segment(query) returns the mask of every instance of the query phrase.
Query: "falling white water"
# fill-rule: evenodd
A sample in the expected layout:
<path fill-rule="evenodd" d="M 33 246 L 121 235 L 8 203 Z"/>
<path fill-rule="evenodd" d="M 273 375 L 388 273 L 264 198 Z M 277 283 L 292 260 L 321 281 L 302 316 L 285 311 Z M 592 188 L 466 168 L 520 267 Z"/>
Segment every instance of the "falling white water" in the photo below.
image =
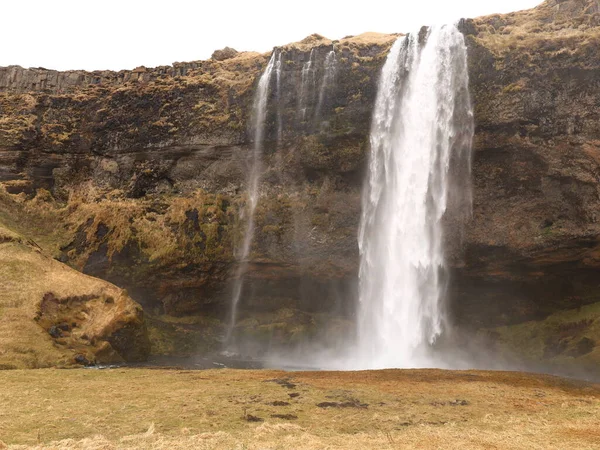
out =
<path fill-rule="evenodd" d="M 229 327 L 227 331 L 226 344 L 231 345 L 232 334 L 237 320 L 237 311 L 244 283 L 244 275 L 247 268 L 249 255 L 255 227 L 254 218 L 256 208 L 259 198 L 259 181 L 262 170 L 262 161 L 265 121 L 266 117 L 270 82 L 276 59 L 276 52 L 273 52 L 269 62 L 259 81 L 254 99 L 252 117 L 254 140 L 250 172 L 249 172 L 247 193 L 248 197 L 247 207 L 244 213 L 246 217 L 246 227 L 243 242 L 238 254 L 238 268 L 235 279 L 231 304 Z"/>
<path fill-rule="evenodd" d="M 276 85 L 276 93 L 277 115 L 277 143 L 279 148 L 282 138 L 282 114 L 281 110 L 282 108 L 281 87 L 282 65 L 282 52 L 280 51 L 277 58 L 275 65 Z"/>
<path fill-rule="evenodd" d="M 444 235 L 442 221 L 449 204 L 471 205 L 468 182 L 455 181 L 454 172 L 470 179 L 470 152 L 473 133 L 473 116 L 468 88 L 467 54 L 463 36 L 454 25 L 430 28 L 424 40 L 416 33 L 399 39 L 393 46 L 382 70 L 374 112 L 370 139 L 371 153 L 363 199 L 363 209 L 359 234 L 360 249 L 358 351 L 353 357 L 352 368 L 368 368 L 436 366 L 436 360 L 431 357 L 430 348 L 442 332 L 445 320 L 444 308 L 445 274 Z M 469 200 L 456 202 L 452 199 L 462 197 Z"/>
<path fill-rule="evenodd" d="M 315 83 L 315 54 L 314 49 L 312 49 L 309 56 L 309 60 L 303 64 L 301 75 L 301 85 L 299 99 L 299 112 L 301 121 L 305 121 L 307 107 L 309 103 L 309 97 L 314 93 Z"/>
<path fill-rule="evenodd" d="M 337 65 L 335 50 L 331 50 L 327 55 L 325 59 L 324 66 L 324 72 L 323 77 L 319 91 L 318 103 L 315 112 L 315 122 L 319 122 L 322 107 L 327 98 L 328 89 L 330 89 L 334 81 L 336 73 Z"/>

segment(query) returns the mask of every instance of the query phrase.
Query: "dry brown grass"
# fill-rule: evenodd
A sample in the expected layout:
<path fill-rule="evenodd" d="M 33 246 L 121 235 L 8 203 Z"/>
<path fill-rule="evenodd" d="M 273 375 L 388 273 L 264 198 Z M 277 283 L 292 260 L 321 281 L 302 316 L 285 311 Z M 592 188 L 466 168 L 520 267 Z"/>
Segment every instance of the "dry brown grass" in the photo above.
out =
<path fill-rule="evenodd" d="M 207 259 L 226 260 L 231 258 L 231 243 L 227 235 L 221 238 L 218 227 L 227 225 L 234 220 L 228 216 L 223 205 L 227 199 L 221 195 L 209 194 L 200 189 L 185 196 L 163 196 L 159 202 L 156 198 L 142 199 L 125 198 L 123 191 L 102 189 L 87 181 L 69 192 L 69 198 L 66 204 L 58 204 L 47 191 L 40 189 L 33 199 L 27 199 L 24 194 L 14 195 L 8 194 L 0 183 L 0 223 L 33 240 L 49 255 L 59 257 L 63 250 L 68 251 L 70 264 L 81 270 L 89 257 L 105 243 L 109 260 L 127 245 L 136 245 L 149 261 L 159 261 L 164 265 L 176 264 L 186 257 L 192 257 L 186 248 L 187 240 L 195 242 L 202 240 L 205 246 L 203 251 L 197 251 L 193 256 L 204 263 Z M 201 233 L 187 236 L 173 229 L 180 226 L 187 220 L 186 212 L 195 210 L 199 213 Z M 79 230 L 85 233 L 85 246 L 81 248 L 69 248 Z M 162 212 L 153 212 L 156 206 L 167 205 Z M 106 236 L 99 236 L 99 228 L 106 228 Z"/>
<path fill-rule="evenodd" d="M 166 196 L 162 199 L 168 206 L 163 213 L 159 213 L 148 211 L 153 204 L 152 199 L 141 200 L 118 197 L 94 201 L 94 186 L 88 185 L 84 191 L 91 192 L 87 198 L 71 196 L 67 208 L 70 213 L 67 217 L 72 233 L 83 224 L 90 223 L 86 228 L 86 242 L 85 251 L 79 255 L 70 255 L 76 267 L 83 268 L 89 256 L 103 244 L 107 244 L 107 255 L 110 260 L 115 253 L 119 253 L 128 244 L 136 244 L 150 261 L 160 261 L 163 265 L 176 264 L 186 257 L 190 258 L 190 251 L 186 249 L 186 239 L 196 242 L 201 241 L 205 244 L 203 252 L 197 251 L 195 256 L 203 262 L 209 259 L 226 260 L 230 257 L 230 242 L 225 238 L 219 240 L 219 226 L 228 225 L 228 218 L 224 212 L 222 196 L 209 194 L 199 190 L 184 197 L 174 196 Z M 196 211 L 199 215 L 201 233 L 186 236 L 174 230 L 174 226 L 180 227 L 187 219 L 186 212 Z M 100 225 L 106 227 L 107 231 L 106 237 L 97 238 Z"/>
<path fill-rule="evenodd" d="M 360 45 L 369 46 L 376 44 L 377 45 L 390 45 L 398 38 L 399 34 L 388 34 L 373 32 L 366 32 L 358 35 L 346 37 L 340 40 L 340 44 Z"/>
<path fill-rule="evenodd" d="M 118 449 L 217 448 L 230 449 L 407 448 L 588 449 L 597 448 L 600 425 L 600 386 L 541 375 L 479 371 L 451 372 L 436 370 L 292 373 L 273 371 L 199 371 L 132 369 L 107 370 L 48 370 L 0 372 L 0 402 L 4 406 L 0 413 L 0 437 L 10 448 L 67 449 Z M 318 407 L 325 402 L 347 407 Z M 250 416 L 261 418 L 260 422 L 249 421 Z M 272 415 L 288 416 L 283 420 Z"/>
<path fill-rule="evenodd" d="M 592 0 L 575 1 L 571 0 L 557 5 L 555 1 L 551 0 L 544 2 L 535 8 L 503 15 L 497 14 L 478 18 L 474 20 L 479 32 L 477 37 L 485 46 L 498 54 L 504 54 L 519 49 L 523 49 L 533 52 L 540 50 L 554 56 L 562 53 L 575 54 L 583 47 L 597 43 L 600 38 L 600 14 L 596 13 Z"/>
<path fill-rule="evenodd" d="M 61 208 L 54 200 L 48 191 L 42 189 L 38 190 L 37 195 L 32 199 L 27 199 L 26 194 L 13 195 L 6 192 L 4 185 L 0 183 L 0 226 L 10 229 L 34 241 L 49 255 L 58 256 L 60 247 L 68 243 L 73 238 L 73 233 L 66 224 L 65 216 L 66 210 Z"/>

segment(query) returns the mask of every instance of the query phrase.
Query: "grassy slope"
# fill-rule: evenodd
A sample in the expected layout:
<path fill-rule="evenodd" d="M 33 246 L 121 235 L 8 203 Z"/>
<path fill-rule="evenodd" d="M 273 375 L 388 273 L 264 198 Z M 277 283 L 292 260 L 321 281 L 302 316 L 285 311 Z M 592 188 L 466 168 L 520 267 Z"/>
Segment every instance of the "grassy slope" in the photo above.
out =
<path fill-rule="evenodd" d="M 600 386 L 547 376 L 497 372 L 452 372 L 436 370 L 292 373 L 269 371 L 207 371 L 115 369 L 111 370 L 39 370 L 0 372 L 0 437 L 11 448 L 98 448 L 238 448 L 242 449 L 385 448 L 410 448 L 593 449 L 600 441 Z M 343 404 L 347 407 L 318 407 L 323 402 Z M 289 415 L 287 419 L 271 417 L 276 414 Z M 248 421 L 251 415 L 264 421 Z M 286 402 L 281 407 L 272 402 Z"/>
<path fill-rule="evenodd" d="M 104 281 L 83 274 L 57 261 L 42 252 L 37 245 L 3 224 L 0 216 L 0 369 L 63 366 L 72 364 L 74 355 L 100 351 L 108 334 L 115 326 L 136 325 L 136 306 L 121 289 Z M 57 345 L 43 327 L 34 320 L 40 307 L 41 300 L 49 291 L 59 298 L 72 298 L 80 296 L 91 296 L 97 300 L 89 300 L 80 312 L 76 308 L 66 309 L 64 321 L 78 323 L 78 334 L 87 334 L 91 342 L 84 346 L 73 328 L 73 339 L 63 339 L 62 345 Z M 109 297 L 113 299 L 110 304 L 105 304 L 104 299 Z"/>
<path fill-rule="evenodd" d="M 0 224 L 0 368 L 16 368 L 48 366 L 53 363 L 66 364 L 68 356 L 53 346 L 51 338 L 33 319 L 36 313 L 37 305 L 46 291 L 39 289 L 48 275 L 47 266 L 52 268 L 54 262 L 37 252 L 34 246 L 18 234 Z M 63 272 L 56 274 L 59 279 Z"/>

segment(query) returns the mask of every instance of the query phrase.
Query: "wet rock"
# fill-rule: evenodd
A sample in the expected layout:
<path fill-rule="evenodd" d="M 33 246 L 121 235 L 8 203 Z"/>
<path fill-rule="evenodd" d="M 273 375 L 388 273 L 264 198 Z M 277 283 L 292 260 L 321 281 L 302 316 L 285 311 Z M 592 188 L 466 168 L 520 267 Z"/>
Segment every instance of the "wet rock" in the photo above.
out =
<path fill-rule="evenodd" d="M 75 363 L 86 366 L 91 366 L 94 364 L 88 360 L 84 355 L 76 355 L 74 358 Z"/>
<path fill-rule="evenodd" d="M 351 399 L 341 402 L 322 402 L 317 404 L 316 406 L 322 408 L 359 408 L 364 409 L 368 408 L 368 404 L 363 403 L 356 399 Z"/>
<path fill-rule="evenodd" d="M 592 352 L 596 348 L 597 344 L 594 340 L 587 337 L 585 337 L 580 340 L 576 344 L 574 349 L 570 352 L 570 356 L 577 357 L 583 356 L 588 354 Z"/>

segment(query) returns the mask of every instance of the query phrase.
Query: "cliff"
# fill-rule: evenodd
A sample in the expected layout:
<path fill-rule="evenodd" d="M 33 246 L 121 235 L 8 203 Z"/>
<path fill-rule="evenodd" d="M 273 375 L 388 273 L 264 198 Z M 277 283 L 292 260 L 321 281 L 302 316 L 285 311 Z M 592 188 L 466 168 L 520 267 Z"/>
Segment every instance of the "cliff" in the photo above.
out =
<path fill-rule="evenodd" d="M 251 111 L 254 89 L 270 55 L 224 51 L 209 60 L 150 69 L 117 72 L 55 72 L 42 69 L 0 68 L 0 180 L 4 186 L 0 217 L 66 264 L 124 287 L 156 320 L 155 336 L 190 334 L 190 324 L 174 317 L 206 315 L 222 318 L 227 310 L 231 283 L 237 262 L 234 253 L 244 229 L 239 213 L 246 201 L 245 187 L 252 149 Z M 450 307 L 455 322 L 462 328 L 478 330 L 543 320 L 556 313 L 599 302 L 600 233 L 600 108 L 600 12 L 597 0 L 548 1 L 532 10 L 460 22 L 469 46 L 470 78 L 477 125 L 473 169 L 473 215 L 462 235 L 450 234 L 448 241 L 453 280 Z M 356 239 L 364 165 L 367 158 L 370 121 L 379 72 L 395 36 L 368 34 L 333 42 L 318 35 L 280 48 L 282 63 L 280 91 L 272 86 L 268 108 L 264 174 L 261 179 L 256 231 L 242 308 L 243 326 L 287 342 L 318 329 L 322 312 L 348 318 L 354 309 L 358 255 Z M 325 56 L 335 47 L 337 62 L 334 82 L 324 84 Z M 564 335 L 563 350 L 578 345 L 588 327 Z M 303 90 L 303 67 L 312 56 L 314 63 L 310 90 Z M 301 323 L 300 331 L 289 323 Z M 500 340 L 497 330 L 489 334 Z"/>

